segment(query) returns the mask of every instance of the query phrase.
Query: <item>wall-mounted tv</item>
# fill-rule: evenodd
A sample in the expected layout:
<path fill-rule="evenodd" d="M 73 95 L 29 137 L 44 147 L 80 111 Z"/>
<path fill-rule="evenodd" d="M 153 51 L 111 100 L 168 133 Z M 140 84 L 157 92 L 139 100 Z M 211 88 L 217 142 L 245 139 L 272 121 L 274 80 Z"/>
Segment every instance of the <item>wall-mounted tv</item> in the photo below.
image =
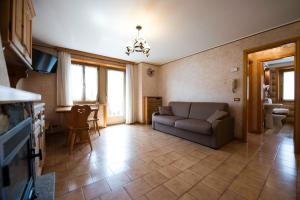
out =
<path fill-rule="evenodd" d="M 33 53 L 32 60 L 32 66 L 34 71 L 45 73 L 55 73 L 57 68 L 57 56 L 52 55 L 38 50 L 37 49 L 33 49 L 32 55 Z"/>

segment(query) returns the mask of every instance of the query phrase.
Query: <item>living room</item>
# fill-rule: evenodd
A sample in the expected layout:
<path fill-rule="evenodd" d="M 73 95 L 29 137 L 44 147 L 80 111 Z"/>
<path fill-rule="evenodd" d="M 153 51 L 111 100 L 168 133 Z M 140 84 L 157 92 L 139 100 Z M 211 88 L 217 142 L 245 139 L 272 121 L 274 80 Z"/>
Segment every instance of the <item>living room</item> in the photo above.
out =
<path fill-rule="evenodd" d="M 242 2 L 235 0 L 228 2 L 206 1 L 106 1 L 74 1 L 3 0 L 0 4 L 1 49 L 0 56 L 0 150 L 1 181 L 0 199 L 29 199 L 35 196 L 39 199 L 149 199 L 297 199 L 299 191 L 298 165 L 300 148 L 300 80 L 300 3 L 295 0 L 271 2 L 267 1 Z M 282 72 L 278 69 L 272 80 L 270 73 L 284 62 L 280 59 L 287 60 Z M 257 63 L 253 58 L 263 52 L 270 53 Z M 28 163 L 20 162 L 17 155 L 26 155 Z M 26 136 L 10 140 L 19 133 Z M 285 72 L 291 74 L 289 79 L 283 78 Z M 284 97 L 285 90 L 290 91 L 288 99 Z"/>

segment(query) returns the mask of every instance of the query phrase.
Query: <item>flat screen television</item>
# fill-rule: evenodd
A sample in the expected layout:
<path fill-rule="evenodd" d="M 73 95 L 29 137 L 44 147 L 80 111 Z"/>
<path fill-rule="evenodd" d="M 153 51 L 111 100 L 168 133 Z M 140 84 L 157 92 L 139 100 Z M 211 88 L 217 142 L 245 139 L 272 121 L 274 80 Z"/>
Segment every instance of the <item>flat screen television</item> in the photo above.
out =
<path fill-rule="evenodd" d="M 33 49 L 32 55 L 33 53 L 32 60 L 32 66 L 34 71 L 45 73 L 55 73 L 57 68 L 57 57 L 53 55 L 40 51 L 36 49 Z"/>

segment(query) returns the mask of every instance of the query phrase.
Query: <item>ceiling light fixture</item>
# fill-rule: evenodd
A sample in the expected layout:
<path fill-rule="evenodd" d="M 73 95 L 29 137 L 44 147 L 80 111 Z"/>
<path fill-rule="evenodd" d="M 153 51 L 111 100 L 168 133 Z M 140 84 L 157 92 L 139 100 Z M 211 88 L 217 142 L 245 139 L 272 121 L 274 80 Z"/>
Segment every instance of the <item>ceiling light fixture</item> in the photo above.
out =
<path fill-rule="evenodd" d="M 126 47 L 126 51 L 125 53 L 129 56 L 131 53 L 136 52 L 140 52 L 144 53 L 147 57 L 150 55 L 150 47 L 146 40 L 141 37 L 139 33 L 142 28 L 142 26 L 138 25 L 136 27 L 137 31 L 138 29 L 138 34 L 137 38 L 134 39 L 134 41 L 128 43 L 128 45 Z"/>

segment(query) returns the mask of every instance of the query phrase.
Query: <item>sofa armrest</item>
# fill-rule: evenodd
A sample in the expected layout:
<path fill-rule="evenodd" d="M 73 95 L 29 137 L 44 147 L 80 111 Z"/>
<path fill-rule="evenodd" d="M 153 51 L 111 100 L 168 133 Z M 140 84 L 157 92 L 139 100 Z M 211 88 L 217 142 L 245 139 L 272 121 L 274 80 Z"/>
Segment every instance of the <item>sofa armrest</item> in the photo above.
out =
<path fill-rule="evenodd" d="M 152 115 L 152 117 L 158 115 L 160 115 L 159 112 L 153 112 Z"/>
<path fill-rule="evenodd" d="M 213 134 L 215 138 L 215 144 L 212 145 L 215 146 L 215 148 L 218 148 L 232 140 L 234 137 L 234 118 L 230 116 L 228 116 L 221 120 L 217 120 L 212 123 Z"/>
<path fill-rule="evenodd" d="M 153 112 L 152 115 L 152 128 L 155 129 L 155 124 L 153 123 L 155 123 L 153 119 L 154 116 L 158 116 L 159 114 L 159 112 Z"/>

